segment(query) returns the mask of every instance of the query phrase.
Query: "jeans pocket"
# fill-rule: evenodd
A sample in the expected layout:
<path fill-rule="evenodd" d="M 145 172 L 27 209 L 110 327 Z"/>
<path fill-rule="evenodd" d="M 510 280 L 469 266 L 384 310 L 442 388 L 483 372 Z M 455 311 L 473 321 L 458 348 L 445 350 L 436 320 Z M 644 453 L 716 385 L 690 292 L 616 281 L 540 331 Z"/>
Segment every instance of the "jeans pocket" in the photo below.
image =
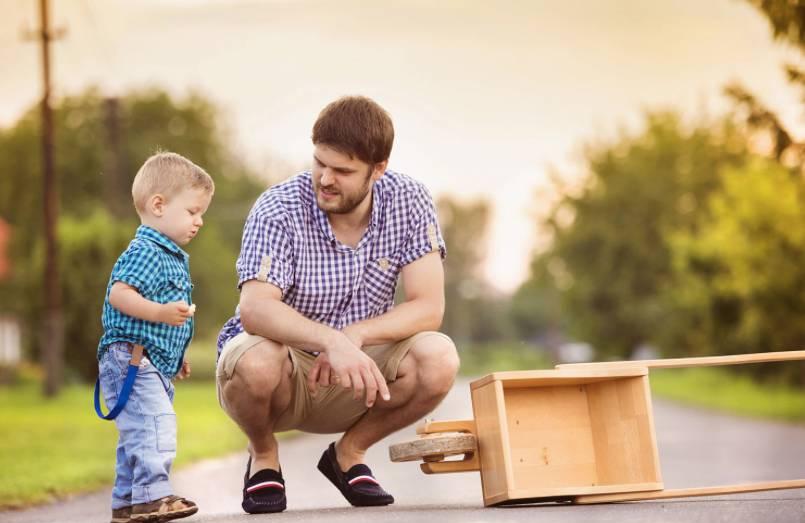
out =
<path fill-rule="evenodd" d="M 175 414 L 164 414 L 155 416 L 157 443 L 157 450 L 161 452 L 176 452 L 177 425 Z"/>

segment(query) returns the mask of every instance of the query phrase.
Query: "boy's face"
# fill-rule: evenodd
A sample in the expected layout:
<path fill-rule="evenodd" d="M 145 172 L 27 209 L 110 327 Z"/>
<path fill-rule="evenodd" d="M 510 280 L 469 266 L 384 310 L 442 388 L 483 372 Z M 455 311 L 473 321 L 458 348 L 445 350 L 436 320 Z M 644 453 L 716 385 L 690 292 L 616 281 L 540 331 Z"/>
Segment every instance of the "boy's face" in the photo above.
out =
<path fill-rule="evenodd" d="M 183 190 L 169 199 L 162 199 L 154 204 L 153 208 L 155 220 L 153 226 L 179 245 L 186 245 L 194 238 L 203 224 L 202 216 L 206 211 L 211 201 L 212 195 L 203 189 L 190 189 L 183 189 Z"/>

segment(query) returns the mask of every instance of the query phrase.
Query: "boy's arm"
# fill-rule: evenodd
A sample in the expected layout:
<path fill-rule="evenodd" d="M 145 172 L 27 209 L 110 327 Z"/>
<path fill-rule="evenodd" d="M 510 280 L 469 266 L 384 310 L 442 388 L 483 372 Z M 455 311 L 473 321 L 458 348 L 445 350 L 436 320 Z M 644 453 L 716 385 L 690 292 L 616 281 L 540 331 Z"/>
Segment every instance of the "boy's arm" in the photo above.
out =
<path fill-rule="evenodd" d="M 116 281 L 110 291 L 109 301 L 111 306 L 127 315 L 146 321 L 158 323 L 166 323 L 173 326 L 181 326 L 194 312 L 186 302 L 180 301 L 161 304 L 148 300 L 142 296 L 136 288 L 120 281 Z"/>

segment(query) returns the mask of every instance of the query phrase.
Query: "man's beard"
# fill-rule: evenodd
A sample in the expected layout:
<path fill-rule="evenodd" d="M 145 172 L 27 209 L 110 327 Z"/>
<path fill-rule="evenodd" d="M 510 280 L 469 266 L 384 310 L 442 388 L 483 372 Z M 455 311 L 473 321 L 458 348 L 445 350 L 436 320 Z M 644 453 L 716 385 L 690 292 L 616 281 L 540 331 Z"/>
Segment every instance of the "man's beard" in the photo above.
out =
<path fill-rule="evenodd" d="M 342 192 L 337 193 L 341 198 L 341 203 L 335 207 L 330 208 L 330 202 L 322 201 L 317 197 L 317 203 L 321 209 L 327 212 L 335 214 L 347 214 L 353 211 L 366 197 L 370 190 L 370 180 L 371 176 L 369 174 L 366 178 L 363 186 L 355 193 L 351 195 L 347 195 Z M 323 188 L 318 181 L 315 188 L 318 194 Z"/>

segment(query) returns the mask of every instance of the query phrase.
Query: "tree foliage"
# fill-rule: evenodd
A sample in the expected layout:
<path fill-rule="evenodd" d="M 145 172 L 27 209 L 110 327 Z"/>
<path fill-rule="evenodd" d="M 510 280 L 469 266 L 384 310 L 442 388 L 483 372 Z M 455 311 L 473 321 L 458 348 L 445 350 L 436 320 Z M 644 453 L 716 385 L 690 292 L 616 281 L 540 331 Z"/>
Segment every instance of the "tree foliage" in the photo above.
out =
<path fill-rule="evenodd" d="M 770 161 L 758 159 L 743 167 L 726 169 L 721 172 L 722 190 L 711 195 L 697 234 L 677 233 L 671 240 L 675 284 L 670 291 L 677 319 L 668 344 L 693 350 L 697 347 L 710 347 L 717 353 L 760 352 L 801 348 L 805 343 L 805 282 L 805 269 L 801 261 L 805 256 L 805 185 L 780 165 Z"/>
<path fill-rule="evenodd" d="M 447 304 L 442 329 L 458 342 L 481 341 L 504 338 L 508 335 L 505 300 L 494 292 L 485 281 L 481 271 L 488 247 L 488 229 L 492 206 L 485 200 L 463 203 L 451 198 L 443 197 L 437 203 L 441 228 L 447 245 L 448 255 L 445 265 L 445 295 Z"/>
<path fill-rule="evenodd" d="M 554 237 L 552 247 L 534 262 L 543 268 L 560 293 L 570 331 L 577 337 L 594 344 L 604 356 L 625 357 L 639 344 L 656 340 L 668 313 L 663 295 L 672 278 L 670 235 L 678 231 L 695 231 L 708 198 L 720 185 L 718 173 L 722 168 L 742 165 L 746 159 L 745 139 L 737 129 L 726 121 L 714 130 L 708 122 L 688 129 L 674 113 L 647 114 L 645 130 L 639 135 L 621 137 L 617 142 L 588 147 L 586 156 L 589 172 L 585 185 L 579 194 L 565 194 L 546 222 Z M 546 285 L 532 280 L 527 285 Z"/>
<path fill-rule="evenodd" d="M 196 93 L 178 100 L 157 89 L 130 92 L 116 101 L 107 100 L 97 89 L 90 89 L 79 95 L 64 98 L 54 106 L 56 166 L 60 181 L 60 264 L 66 328 L 65 348 L 68 367 L 85 378 L 95 377 L 94 353 L 100 334 L 100 316 L 106 283 L 114 261 L 133 236 L 138 220 L 131 203 L 130 188 L 134 175 L 145 159 L 159 149 L 183 154 L 207 170 L 216 182 L 216 191 L 199 238 L 186 248 L 191 256 L 191 272 L 196 286 L 193 299 L 198 305 L 197 336 L 211 336 L 233 311 L 237 300 L 234 269 L 243 223 L 251 205 L 265 186 L 231 151 L 231 144 L 216 106 Z M 0 131 L 0 215 L 14 230 L 9 249 L 13 276 L 0 284 L 0 309 L 22 318 L 25 344 L 30 355 L 37 353 L 39 327 L 42 314 L 42 199 L 38 111 L 34 106 L 9 128 Z"/>

